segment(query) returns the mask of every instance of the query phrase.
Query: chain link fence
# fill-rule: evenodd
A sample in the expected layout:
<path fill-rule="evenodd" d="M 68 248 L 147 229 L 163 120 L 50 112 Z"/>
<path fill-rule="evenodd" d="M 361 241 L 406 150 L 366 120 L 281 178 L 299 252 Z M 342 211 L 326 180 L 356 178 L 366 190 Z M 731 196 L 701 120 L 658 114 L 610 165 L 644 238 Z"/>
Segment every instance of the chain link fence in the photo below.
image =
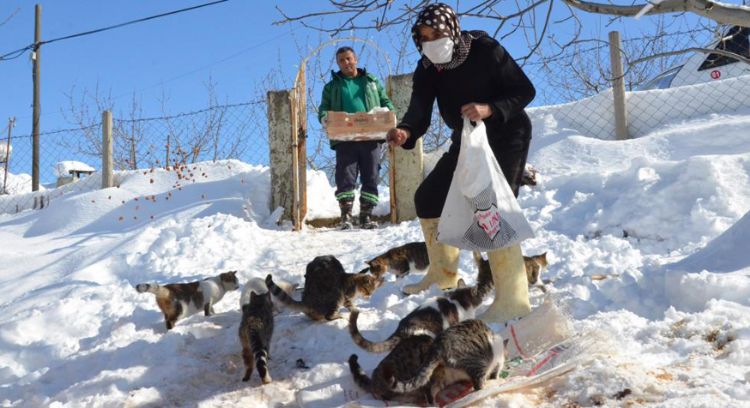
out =
<path fill-rule="evenodd" d="M 116 170 L 171 166 L 202 161 L 232 158 L 255 164 L 269 164 L 267 104 L 265 99 L 241 103 L 211 106 L 198 111 L 154 117 L 113 118 L 113 159 Z M 74 189 L 57 186 L 71 179 L 70 168 L 95 169 L 101 166 L 102 130 L 100 122 L 91 125 L 40 133 L 40 191 L 31 192 L 32 135 L 27 134 L 13 135 L 8 143 L 7 131 L 0 135 L 0 213 L 13 213 L 32 208 L 47 208 L 58 197 Z M 551 70 L 549 65 L 530 63 L 525 65 L 524 69 L 538 89 L 537 97 L 529 111 L 534 116 L 551 114 L 565 126 L 579 130 L 583 135 L 605 139 L 615 139 L 614 103 L 608 77 L 608 68 L 603 66 L 608 54 L 608 44 L 599 44 L 576 52 L 577 62 L 563 72 Z M 750 109 L 750 75 L 676 88 L 636 91 L 639 85 L 658 74 L 661 68 L 675 63 L 674 59 L 667 59 L 647 70 L 626 66 L 627 112 L 629 137 L 640 137 L 662 124 L 714 113 L 732 113 Z M 335 151 L 330 149 L 315 108 L 319 102 L 319 90 L 311 88 L 308 92 L 307 164 L 309 168 L 324 171 L 333 185 L 335 166 Z M 442 122 L 435 107 L 431 126 L 424 138 L 425 168 L 429 171 L 450 142 L 450 130 Z M 389 166 L 387 151 L 384 144 L 380 184 L 387 186 Z M 588 89 L 578 92 L 569 80 L 577 75 L 583 83 L 589 78 L 597 78 Z M 575 67 L 589 67 L 597 72 L 587 74 Z M 92 183 L 102 179 L 94 173 L 85 183 Z M 625 48 L 632 42 L 634 46 L 645 39 L 625 40 Z M 61 162 L 81 162 L 65 166 L 55 166 Z M 628 59 L 639 56 L 631 52 Z"/>
<path fill-rule="evenodd" d="M 666 89 L 628 92 L 626 96 L 628 137 L 633 138 L 644 136 L 659 126 L 667 123 L 687 120 L 714 113 L 728 113 L 741 112 L 750 110 L 750 74 L 719 81 Z M 612 90 L 608 89 L 600 94 L 570 103 L 529 109 L 534 116 L 553 115 L 563 126 L 578 130 L 583 135 L 609 140 L 615 140 L 614 102 Z"/>
<path fill-rule="evenodd" d="M 242 103 L 212 106 L 198 111 L 157 117 L 121 119 L 113 118 L 113 157 L 115 170 L 131 170 L 141 168 L 164 167 L 210 160 L 236 159 L 255 164 L 268 164 L 267 105 L 265 99 Z M 31 134 L 11 135 L 9 143 L 7 134 L 0 137 L 0 146 L 10 145 L 10 149 L 0 148 L 0 153 L 10 150 L 6 164 L 4 154 L 0 162 L 0 213 L 15 213 L 29 209 L 39 209 L 54 205 L 54 200 L 71 191 L 86 187 L 95 188 L 101 185 L 101 174 L 87 175 L 102 166 L 102 123 L 95 123 L 88 126 L 43 132 L 39 134 L 40 152 L 40 190 L 32 193 L 32 169 L 33 139 Z M 75 188 L 64 185 L 77 180 Z"/>

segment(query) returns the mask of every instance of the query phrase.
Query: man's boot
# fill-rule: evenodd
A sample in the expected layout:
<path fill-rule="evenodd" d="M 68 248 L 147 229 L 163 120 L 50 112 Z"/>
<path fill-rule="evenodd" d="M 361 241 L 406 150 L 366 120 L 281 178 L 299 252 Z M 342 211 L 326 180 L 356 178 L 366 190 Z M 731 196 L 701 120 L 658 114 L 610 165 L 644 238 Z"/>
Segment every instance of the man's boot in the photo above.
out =
<path fill-rule="evenodd" d="M 365 229 L 373 229 L 377 227 L 377 223 L 371 220 L 371 217 L 374 206 L 375 205 L 368 201 L 360 201 L 360 207 L 359 220 L 360 228 Z"/>
<path fill-rule="evenodd" d="M 515 245 L 508 247 L 488 252 L 488 257 L 495 289 L 495 300 L 479 318 L 487 323 L 503 323 L 509 320 L 527 315 L 531 310 L 528 292 L 528 281 L 520 245 Z"/>
<path fill-rule="evenodd" d="M 353 228 L 352 221 L 353 219 L 352 214 L 353 200 L 340 200 L 339 203 L 341 215 L 340 221 L 338 227 L 341 230 L 345 230 Z"/>
<path fill-rule="evenodd" d="M 458 276 L 457 271 L 460 249 L 444 244 L 437 241 L 437 234 L 439 218 L 435 218 L 427 219 L 421 218 L 420 221 L 427 248 L 428 256 L 430 263 L 427 274 L 420 282 L 410 285 L 406 285 L 403 289 L 404 293 L 409 294 L 415 294 L 427 289 L 434 284 L 438 285 L 442 289 L 456 288 L 458 281 Z"/>

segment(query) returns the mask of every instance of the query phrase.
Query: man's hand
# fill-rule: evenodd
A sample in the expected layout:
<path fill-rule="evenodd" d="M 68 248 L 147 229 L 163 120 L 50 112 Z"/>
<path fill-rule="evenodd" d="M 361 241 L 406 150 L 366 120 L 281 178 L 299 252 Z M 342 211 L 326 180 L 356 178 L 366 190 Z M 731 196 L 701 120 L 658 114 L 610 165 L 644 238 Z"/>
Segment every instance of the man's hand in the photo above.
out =
<path fill-rule="evenodd" d="M 393 128 L 388 131 L 386 137 L 386 141 L 392 146 L 399 146 L 403 145 L 410 136 L 410 132 L 407 129 Z"/>
<path fill-rule="evenodd" d="M 492 115 L 492 110 L 488 104 L 478 103 L 469 103 L 461 107 L 461 114 L 466 117 L 473 121 L 482 120 L 487 118 Z"/>

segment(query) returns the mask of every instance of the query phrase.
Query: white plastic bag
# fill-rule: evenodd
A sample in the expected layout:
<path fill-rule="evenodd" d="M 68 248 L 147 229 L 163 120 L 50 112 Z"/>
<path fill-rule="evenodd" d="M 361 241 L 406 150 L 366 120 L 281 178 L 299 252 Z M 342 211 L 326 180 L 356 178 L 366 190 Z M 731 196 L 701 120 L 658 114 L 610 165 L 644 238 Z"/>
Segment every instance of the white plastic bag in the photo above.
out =
<path fill-rule="evenodd" d="M 533 231 L 524 216 L 516 200 L 488 143 L 485 125 L 480 120 L 475 127 L 465 118 L 458 161 L 442 213 L 438 228 L 438 241 L 467 250 L 487 251 L 511 246 L 533 236 Z"/>

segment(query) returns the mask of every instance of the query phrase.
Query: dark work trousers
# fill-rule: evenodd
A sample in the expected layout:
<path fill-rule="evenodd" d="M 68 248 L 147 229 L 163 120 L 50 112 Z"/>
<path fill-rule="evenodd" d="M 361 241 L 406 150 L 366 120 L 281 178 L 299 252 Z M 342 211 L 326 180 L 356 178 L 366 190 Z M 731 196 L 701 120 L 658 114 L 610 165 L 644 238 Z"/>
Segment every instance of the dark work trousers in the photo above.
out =
<path fill-rule="evenodd" d="M 335 179 L 337 188 L 335 194 L 338 201 L 346 200 L 350 201 L 354 199 L 354 192 L 358 175 L 361 173 L 361 189 L 360 202 L 364 201 L 374 205 L 378 203 L 378 180 L 380 167 L 381 149 L 382 144 L 375 141 L 366 141 L 356 142 L 351 141 L 337 143 L 335 147 L 336 155 L 336 166 Z"/>
<path fill-rule="evenodd" d="M 460 143 L 453 142 L 448 152 L 439 159 L 431 173 L 425 178 L 415 192 L 415 205 L 418 218 L 439 218 L 442 212 L 453 177 L 460 149 Z M 508 143 L 495 143 L 491 145 L 494 155 L 497 160 L 510 187 L 516 197 L 518 196 L 520 184 L 525 166 L 531 139 L 515 139 Z"/>

